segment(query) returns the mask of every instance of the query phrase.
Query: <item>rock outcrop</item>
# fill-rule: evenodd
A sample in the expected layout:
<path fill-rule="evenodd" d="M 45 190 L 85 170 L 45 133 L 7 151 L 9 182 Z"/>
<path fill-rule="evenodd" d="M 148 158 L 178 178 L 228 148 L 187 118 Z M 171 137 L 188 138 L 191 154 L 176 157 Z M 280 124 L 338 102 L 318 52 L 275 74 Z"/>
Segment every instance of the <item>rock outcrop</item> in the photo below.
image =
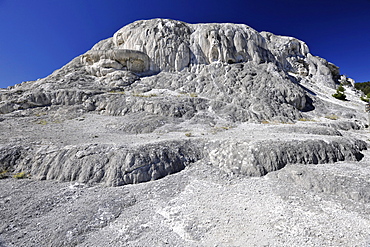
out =
<path fill-rule="evenodd" d="M 190 164 L 202 159 L 212 163 L 226 171 L 251 176 L 261 176 L 292 163 L 316 164 L 348 160 L 359 160 L 367 144 L 355 139 L 345 139 L 338 130 L 360 128 L 363 115 L 359 112 L 350 113 L 345 106 L 339 106 L 322 97 L 344 78 L 339 75 L 339 68 L 323 59 L 312 55 L 304 42 L 291 37 L 278 36 L 267 32 L 260 33 L 245 25 L 237 24 L 189 24 L 178 21 L 162 19 L 136 21 L 120 29 L 110 38 L 101 41 L 92 48 L 46 78 L 16 85 L 0 92 L 0 111 L 10 122 L 13 117 L 22 116 L 35 120 L 24 122 L 25 126 L 35 122 L 40 124 L 63 123 L 75 118 L 84 120 L 84 116 L 112 116 L 121 120 L 116 124 L 104 119 L 95 124 L 104 126 L 103 135 L 112 133 L 134 139 L 136 134 L 169 133 L 183 133 L 179 140 L 166 140 L 155 144 L 147 135 L 141 147 L 115 140 L 108 143 L 103 139 L 96 143 L 65 125 L 71 130 L 67 134 L 87 138 L 86 142 L 72 143 L 70 138 L 57 134 L 58 126 L 51 127 L 47 135 L 52 139 L 51 143 L 34 145 L 26 142 L 14 142 L 12 138 L 4 139 L 0 152 L 0 168 L 16 172 L 25 171 L 40 179 L 57 179 L 63 181 L 78 181 L 86 183 L 103 183 L 109 185 L 120 185 L 143 182 L 156 179 L 181 170 Z M 239 140 L 245 144 L 237 144 L 237 140 L 214 142 L 203 133 L 203 137 L 193 141 L 182 139 L 191 137 L 193 132 L 213 133 L 216 128 L 226 129 L 237 126 L 244 122 L 255 123 L 295 123 L 300 119 L 320 117 L 333 113 L 333 109 L 337 109 L 335 113 L 344 119 L 357 119 L 359 125 L 350 120 L 327 124 L 334 129 L 326 128 L 324 124 L 318 124 L 303 131 L 298 127 L 292 127 L 288 130 L 301 135 L 322 133 L 321 139 L 293 139 L 289 141 L 259 140 L 253 141 Z M 75 128 L 81 128 L 83 133 L 97 126 L 81 127 L 76 123 L 68 123 Z M 38 133 L 46 130 L 34 127 L 28 127 Z M 32 135 L 23 133 L 27 138 L 37 142 Z M 333 133 L 338 136 L 336 142 L 329 138 Z M 62 138 L 64 145 L 57 144 Z"/>
<path fill-rule="evenodd" d="M 0 147 L 0 170 L 13 170 L 15 167 L 15 172 L 19 172 L 26 171 L 37 179 L 43 180 L 76 181 L 82 183 L 92 184 L 101 183 L 110 186 L 118 186 L 155 180 L 182 170 L 188 165 L 202 158 L 201 152 L 202 147 L 188 141 L 173 141 L 171 142 L 163 142 L 144 145 L 135 148 L 124 146 L 87 144 L 89 145 L 67 146 L 60 148 L 53 146 L 38 146 L 30 147 L 26 149 L 21 147 L 5 148 Z"/>
<path fill-rule="evenodd" d="M 236 142 L 234 141 L 218 143 L 215 149 L 209 148 L 210 152 L 209 155 L 211 163 L 217 165 L 226 172 L 251 176 L 263 176 L 270 172 L 279 170 L 289 164 L 319 164 L 334 163 L 340 161 L 360 161 L 363 157 L 362 151 L 367 149 L 367 145 L 364 141 L 339 138 L 329 141 L 311 139 L 307 140 L 265 141 L 259 141 L 250 143 L 246 142 Z"/>
<path fill-rule="evenodd" d="M 219 87 L 226 86 L 220 74 L 225 75 L 232 85 L 226 85 L 232 98 L 244 96 L 240 89 L 248 88 L 249 83 L 256 79 L 261 88 L 275 86 L 277 81 L 282 81 L 287 88 L 282 89 L 278 87 L 265 90 L 271 93 L 277 92 L 290 103 L 299 110 L 305 108 L 305 92 L 300 90 L 298 82 L 313 83 L 334 88 L 340 78 L 339 69 L 334 65 L 321 58 L 311 55 L 306 44 L 294 38 L 279 36 L 265 32 L 259 33 L 246 25 L 228 24 L 188 24 L 178 21 L 158 19 L 143 21 L 138 21 L 124 27 L 115 33 L 113 37 L 102 41 L 95 45 L 91 50 L 72 61 L 67 65 L 46 78 L 35 82 L 27 82 L 7 92 L 1 94 L 0 113 L 7 113 L 15 110 L 60 103 L 54 90 L 78 88 L 84 91 L 91 89 L 100 93 L 114 90 L 127 91 L 135 91 L 150 90 L 157 87 L 141 84 L 138 76 L 169 72 L 175 73 L 167 84 L 175 84 L 178 92 L 182 89 L 180 83 L 186 86 L 196 79 L 198 84 L 183 90 L 189 93 L 195 92 L 203 93 L 205 87 L 214 87 L 211 92 L 204 92 L 204 96 L 210 98 L 223 97 L 225 93 Z M 39 90 L 47 95 L 44 100 L 28 95 L 40 95 Z M 70 92 L 70 98 L 63 101 L 69 103 L 77 92 Z M 186 77 L 176 79 L 178 70 Z M 251 90 L 250 94 L 257 95 L 261 92 Z M 153 81 L 160 81 L 160 77 L 153 76 Z M 257 97 L 264 101 L 271 97 Z M 275 102 L 276 108 L 284 102 Z M 227 74 L 230 69 L 235 70 Z M 251 103 L 243 103 L 247 106 Z"/>
<path fill-rule="evenodd" d="M 117 31 L 112 37 L 101 41 L 88 51 L 45 78 L 16 85 L 0 91 L 0 246 L 148 246 L 229 246 L 369 246 L 370 152 L 366 151 L 369 139 L 364 105 L 349 78 L 340 75 L 338 67 L 322 58 L 312 55 L 303 41 L 266 32 L 260 33 L 245 25 L 235 24 L 189 24 L 173 20 L 156 19 L 134 22 Z M 339 82 L 345 87 L 346 102 L 332 97 Z"/>

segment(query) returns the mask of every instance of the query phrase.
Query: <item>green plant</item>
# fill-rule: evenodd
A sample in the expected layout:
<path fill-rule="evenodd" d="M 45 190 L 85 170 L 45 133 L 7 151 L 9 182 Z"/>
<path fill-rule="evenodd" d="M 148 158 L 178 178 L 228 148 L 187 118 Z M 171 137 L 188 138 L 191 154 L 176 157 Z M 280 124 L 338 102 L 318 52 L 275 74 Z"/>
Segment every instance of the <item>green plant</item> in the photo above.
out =
<path fill-rule="evenodd" d="M 199 96 L 195 93 L 193 92 L 188 94 L 190 95 L 188 96 L 193 97 L 197 97 Z"/>
<path fill-rule="evenodd" d="M 361 100 L 368 103 L 370 102 L 370 98 L 366 97 L 360 97 Z"/>
<path fill-rule="evenodd" d="M 21 173 L 18 173 L 14 175 L 13 174 L 13 178 L 20 179 L 26 178 L 28 176 L 23 172 L 19 172 Z"/>
<path fill-rule="evenodd" d="M 340 85 L 337 90 L 337 91 L 342 92 L 346 91 L 345 90 L 345 88 L 341 85 Z"/>
<path fill-rule="evenodd" d="M 331 95 L 335 98 L 341 100 L 346 100 L 346 95 L 344 93 L 345 89 L 341 84 L 337 89 L 335 94 Z"/>
<path fill-rule="evenodd" d="M 367 93 L 365 97 L 361 96 L 360 99 L 365 102 L 369 103 L 370 101 L 370 93 L 368 93 L 368 95 Z"/>
<path fill-rule="evenodd" d="M 191 137 L 192 135 L 192 133 L 188 132 L 184 134 L 186 135 L 184 136 Z"/>
<path fill-rule="evenodd" d="M 343 100 L 346 100 L 346 96 L 343 92 L 339 92 L 337 89 L 337 92 L 334 94 L 332 96 L 337 99 L 345 101 Z"/>
<path fill-rule="evenodd" d="M 365 95 L 368 95 L 370 92 L 370 81 L 366 82 L 358 83 L 355 83 L 355 88 L 358 90 L 362 90 L 360 91 L 364 92 Z M 369 96 L 368 98 L 370 98 Z"/>

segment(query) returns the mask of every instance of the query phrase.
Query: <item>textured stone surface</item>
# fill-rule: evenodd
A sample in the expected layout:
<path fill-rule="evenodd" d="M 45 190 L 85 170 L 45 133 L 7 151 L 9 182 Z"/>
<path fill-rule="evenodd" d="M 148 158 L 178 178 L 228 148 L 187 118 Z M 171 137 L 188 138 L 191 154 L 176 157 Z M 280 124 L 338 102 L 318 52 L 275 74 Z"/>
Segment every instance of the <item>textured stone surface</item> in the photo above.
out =
<path fill-rule="evenodd" d="M 269 172 L 281 169 L 288 164 L 316 164 L 333 163 L 344 160 L 351 161 L 360 161 L 363 157 L 361 151 L 367 149 L 366 142 L 358 140 L 352 140 L 341 138 L 336 138 L 332 140 L 316 140 L 310 139 L 306 140 L 266 141 L 259 141 L 250 143 L 246 142 L 241 143 L 233 141 L 228 142 L 222 141 L 222 144 L 216 144 L 217 148 L 213 149 L 210 146 L 210 162 L 217 165 L 222 169 L 228 172 L 250 176 L 263 176 Z"/>
<path fill-rule="evenodd" d="M 128 184 L 144 182 L 161 178 L 167 175 L 181 171 L 189 164 L 194 162 L 202 158 L 201 147 L 189 142 L 185 141 L 181 142 L 163 142 L 136 147 L 128 148 L 124 146 L 91 144 L 78 146 L 68 146 L 61 148 L 53 146 L 42 146 L 30 147 L 26 150 L 19 147 L 7 148 L 0 148 L 2 170 L 14 170 L 15 173 L 25 171 L 30 174 L 36 179 L 44 180 L 51 179 L 62 181 L 75 181 L 88 184 L 103 183 L 110 186 L 118 186 Z"/>
<path fill-rule="evenodd" d="M 149 246 L 209 246 L 367 246 L 370 240 L 369 223 L 369 161 L 367 119 L 360 95 L 353 87 L 351 79 L 341 75 L 337 66 L 311 54 L 306 43 L 292 37 L 279 36 L 266 32 L 260 33 L 245 25 L 235 24 L 189 24 L 173 20 L 155 19 L 135 22 L 117 31 L 112 38 L 100 41 L 88 51 L 45 78 L 16 85 L 0 91 L 0 179 L 0 241 L 1 246 Z M 331 96 L 340 82 L 344 84 L 347 101 L 340 101 Z"/>
<path fill-rule="evenodd" d="M 311 55 L 306 44 L 294 38 L 278 36 L 265 32 L 259 33 L 246 25 L 226 24 L 189 24 L 171 20 L 155 19 L 144 21 L 138 21 L 124 27 L 115 33 L 113 37 L 100 42 L 88 51 L 48 77 L 34 82 L 27 82 L 17 86 L 1 94 L 0 113 L 6 113 L 21 109 L 58 104 L 69 105 L 78 103 L 91 102 L 90 96 L 113 91 L 126 91 L 135 94 L 161 88 L 166 88 L 177 92 L 194 93 L 208 100 L 217 101 L 218 108 L 227 108 L 223 111 L 237 111 L 241 121 L 252 119 L 270 118 L 279 115 L 286 115 L 290 119 L 300 117 L 295 110 L 312 109 L 311 100 L 307 101 L 308 95 L 297 83 L 311 83 L 334 87 L 340 78 L 339 69 L 324 59 Z M 141 78 L 137 75 L 149 75 L 154 73 L 159 75 Z M 243 112 L 240 107 L 253 109 L 249 112 Z M 267 116 L 258 116 L 261 111 L 268 112 Z M 276 110 L 283 114 L 275 114 Z"/>

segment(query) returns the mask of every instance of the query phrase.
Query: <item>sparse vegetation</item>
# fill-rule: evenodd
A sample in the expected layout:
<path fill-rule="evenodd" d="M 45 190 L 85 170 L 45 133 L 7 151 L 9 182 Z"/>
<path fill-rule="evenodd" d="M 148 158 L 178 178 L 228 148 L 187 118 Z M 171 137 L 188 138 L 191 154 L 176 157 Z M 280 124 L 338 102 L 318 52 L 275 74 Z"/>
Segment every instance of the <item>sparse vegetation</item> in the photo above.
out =
<path fill-rule="evenodd" d="M 269 124 L 270 122 L 266 120 L 262 120 L 261 123 L 264 124 Z"/>
<path fill-rule="evenodd" d="M 108 93 L 115 94 L 125 94 L 125 91 L 121 91 L 111 90 L 113 91 L 109 91 Z"/>
<path fill-rule="evenodd" d="M 184 136 L 191 137 L 192 135 L 192 133 L 188 132 L 184 134 L 186 135 Z"/>
<path fill-rule="evenodd" d="M 335 98 L 341 100 L 346 100 L 346 95 L 344 93 L 345 89 L 341 84 L 336 91 L 336 93 L 332 95 Z"/>
<path fill-rule="evenodd" d="M 159 96 L 156 94 L 147 94 L 149 95 L 141 94 L 132 94 L 132 96 L 137 97 L 142 97 L 147 98 Z"/>
<path fill-rule="evenodd" d="M 365 102 L 369 103 L 370 99 L 369 97 L 361 97 L 360 99 Z"/>
<path fill-rule="evenodd" d="M 332 120 L 337 120 L 340 118 L 336 115 L 333 114 L 325 116 L 325 118 Z"/>
<path fill-rule="evenodd" d="M 187 96 L 194 97 L 198 97 L 197 93 L 193 92 L 189 93 L 183 92 L 178 92 L 180 93 L 176 96 L 178 97 Z"/>
<path fill-rule="evenodd" d="M 19 179 L 22 179 L 27 177 L 26 173 L 22 172 L 19 173 L 15 174 L 14 173 L 13 178 Z"/>
<path fill-rule="evenodd" d="M 298 119 L 298 121 L 315 121 L 312 119 L 305 118 L 302 118 Z"/>
<path fill-rule="evenodd" d="M 367 93 L 365 97 L 360 97 L 361 100 L 368 103 L 370 102 L 370 93 L 368 93 L 368 95 Z"/>
<path fill-rule="evenodd" d="M 366 82 L 358 83 L 355 83 L 355 88 L 362 91 L 362 93 L 363 91 L 365 95 L 369 95 L 370 93 L 370 81 Z M 368 98 L 370 98 L 369 96 Z"/>
<path fill-rule="evenodd" d="M 8 171 L 6 170 L 2 171 L 0 173 L 0 179 L 3 179 L 8 177 Z"/>
<path fill-rule="evenodd" d="M 275 123 L 286 124 L 294 124 L 294 122 L 290 122 L 280 121 L 282 122 L 277 122 Z"/>

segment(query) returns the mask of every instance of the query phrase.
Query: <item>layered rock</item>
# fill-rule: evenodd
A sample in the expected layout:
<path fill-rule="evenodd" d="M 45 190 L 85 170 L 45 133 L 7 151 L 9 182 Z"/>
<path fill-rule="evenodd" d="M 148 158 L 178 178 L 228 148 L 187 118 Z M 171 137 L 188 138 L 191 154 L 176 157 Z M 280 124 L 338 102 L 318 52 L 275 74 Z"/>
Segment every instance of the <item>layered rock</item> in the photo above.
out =
<path fill-rule="evenodd" d="M 62 181 L 76 181 L 90 184 L 101 183 L 110 186 L 116 186 L 150 181 L 155 180 L 182 170 L 188 165 L 202 158 L 202 147 L 188 141 L 171 141 L 173 142 L 150 143 L 137 147 L 132 147 L 102 144 L 104 145 L 98 145 L 94 144 L 67 146 L 60 148 L 56 146 L 35 146 L 26 148 L 21 146 L 7 147 L 0 147 L 0 171 L 7 170 L 17 172 L 25 171 L 30 174 L 35 178 L 40 180 L 51 179 Z"/>
<path fill-rule="evenodd" d="M 262 176 L 270 172 L 279 170 L 289 164 L 319 164 L 334 163 L 340 161 L 358 161 L 362 159 L 363 155 L 361 151 L 367 149 L 367 145 L 364 141 L 339 138 L 335 138 L 331 141 L 318 139 L 275 141 L 259 141 L 250 143 L 246 142 L 227 142 L 223 141 L 222 144 L 216 144 L 217 148 L 212 149 L 212 144 L 211 144 L 209 156 L 211 163 L 216 164 L 222 169 L 229 173 L 240 174 L 250 176 Z"/>
<path fill-rule="evenodd" d="M 262 175 L 281 168 L 290 163 L 306 163 L 311 164 L 360 159 L 362 150 L 366 148 L 365 144 L 354 139 L 343 139 L 339 130 L 360 129 L 363 124 L 363 113 L 353 110 L 352 106 L 341 104 L 328 99 L 337 83 L 350 80 L 339 75 L 339 68 L 323 59 L 312 55 L 304 42 L 291 37 L 278 36 L 267 32 L 260 33 L 245 25 L 237 24 L 189 24 L 175 20 L 155 19 L 135 22 L 120 29 L 110 38 L 100 41 L 90 50 L 72 61 L 46 78 L 16 85 L 0 92 L 0 112 L 8 122 L 20 116 L 31 119 L 21 123 L 43 136 L 46 129 L 38 129 L 31 124 L 64 123 L 76 118 L 84 121 L 85 116 L 106 116 L 95 125 L 105 126 L 103 134 L 112 133 L 119 136 L 112 141 L 103 139 L 98 142 L 75 131 L 81 125 L 70 122 L 63 127 L 73 126 L 66 135 L 76 135 L 87 142 L 75 144 L 68 138 L 61 138 L 56 125 L 46 135 L 53 141 L 35 145 L 26 142 L 32 139 L 35 143 L 32 130 L 28 134 L 20 133 L 27 140 L 20 142 L 6 136 L 0 149 L 0 168 L 15 171 L 26 171 L 41 179 L 77 180 L 82 182 L 118 185 L 148 181 L 182 170 L 189 164 L 204 158 L 225 171 L 250 175 Z M 318 124 L 303 131 L 298 127 L 282 131 L 325 136 L 314 140 L 297 138 L 290 141 L 273 141 L 253 142 L 242 140 L 243 146 L 234 139 L 230 142 L 222 140 L 215 145 L 209 145 L 210 138 L 204 135 L 215 132 L 213 128 L 227 129 L 231 126 L 236 127 L 243 122 L 262 123 L 295 123 L 299 120 L 325 116 L 334 112 L 344 120 L 339 123 Z M 177 141 L 164 141 L 154 145 L 150 133 L 172 133 L 181 133 Z M 136 134 L 145 134 L 146 143 L 139 147 L 131 143 L 122 145 L 120 137 L 137 140 Z M 192 136 L 193 131 L 204 137 L 193 142 L 183 139 Z M 81 126 L 81 132 L 88 132 L 97 126 Z M 120 123 L 116 125 L 108 121 L 108 116 L 116 117 Z M 17 133 L 3 125 L 4 132 Z M 338 141 L 326 136 L 335 133 Z M 329 130 L 325 125 L 335 127 Z M 63 139 L 64 144 L 57 143 Z"/>
<path fill-rule="evenodd" d="M 158 19 L 144 21 L 138 21 L 124 27 L 115 33 L 112 40 L 108 40 L 95 46 L 93 50 L 107 49 L 126 49 L 138 51 L 148 55 L 151 60 L 149 68 L 153 71 L 180 71 L 185 68 L 190 68 L 200 64 L 209 64 L 213 62 L 236 63 L 251 61 L 257 63 L 272 62 L 281 69 L 292 74 L 300 80 L 304 79 L 321 83 L 333 87 L 339 78 L 339 68 L 323 59 L 310 54 L 308 47 L 304 42 L 291 37 L 279 36 L 266 32 L 259 33 L 246 25 L 236 24 L 188 24 L 178 21 Z"/>
<path fill-rule="evenodd" d="M 259 33 L 246 25 L 236 24 L 189 24 L 172 20 L 154 19 L 135 22 L 124 27 L 115 33 L 112 38 L 101 41 L 89 51 L 46 78 L 33 82 L 23 83 L 1 94 L 0 113 L 7 113 L 15 110 L 52 105 L 91 104 L 92 100 L 99 103 L 100 99 L 91 99 L 90 96 L 115 91 L 124 91 L 136 94 L 156 89 L 169 89 L 178 93 L 194 93 L 210 102 L 208 106 L 217 104 L 217 111 L 238 111 L 243 116 L 231 118 L 242 121 L 270 119 L 279 115 L 290 116 L 285 120 L 290 121 L 301 117 L 297 111 L 313 109 L 306 91 L 299 86 L 299 82 L 312 83 L 334 87 L 339 78 L 339 68 L 321 58 L 311 55 L 306 44 L 294 38 L 274 35 L 266 32 Z M 143 77 L 151 74 L 151 78 Z M 61 97 L 66 92 L 65 96 Z"/>

